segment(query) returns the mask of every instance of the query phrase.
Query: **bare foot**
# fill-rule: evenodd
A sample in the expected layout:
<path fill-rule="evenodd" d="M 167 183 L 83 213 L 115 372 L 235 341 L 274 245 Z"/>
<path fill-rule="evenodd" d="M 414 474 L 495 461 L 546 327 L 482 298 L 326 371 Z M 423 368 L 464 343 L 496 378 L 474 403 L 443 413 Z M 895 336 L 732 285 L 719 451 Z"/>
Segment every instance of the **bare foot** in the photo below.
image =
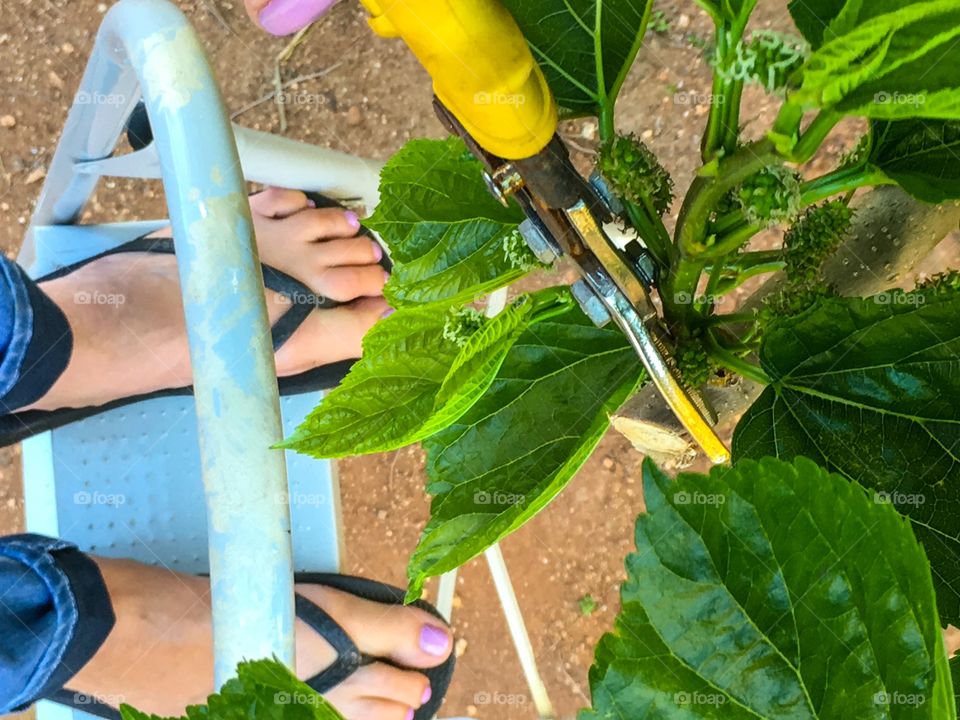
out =
<path fill-rule="evenodd" d="M 188 385 L 192 382 L 176 260 L 174 256 L 155 253 L 121 253 L 101 258 L 66 276 L 39 285 L 66 314 L 74 335 L 74 347 L 69 366 L 47 394 L 30 408 L 47 410 L 105 404 L 114 399 Z M 314 312 L 276 354 L 278 376 L 294 375 L 321 365 L 360 356 L 362 335 L 390 308 L 381 295 L 387 275 L 379 264 L 383 248 L 365 236 L 356 237 L 360 222 L 354 213 L 337 209 L 314 209 L 302 192 L 272 188 L 250 198 L 261 262 L 299 279 L 315 293 L 349 305 Z M 271 324 L 290 308 L 286 298 L 267 290 L 267 303 Z M 91 297 L 104 298 L 104 302 L 83 302 Z"/>
<path fill-rule="evenodd" d="M 112 699 L 160 716 L 182 716 L 186 705 L 203 704 L 213 689 L 213 654 L 208 580 L 122 560 L 96 559 L 110 592 L 118 622 L 105 643 L 91 661 L 68 683 L 71 690 L 93 697 Z M 297 585 L 297 592 L 327 611 L 366 655 L 387 658 L 404 667 L 429 668 L 445 662 L 453 648 L 450 632 L 437 619 L 419 608 L 370 602 L 336 590 L 313 585 Z M 427 677 L 419 672 L 400 669 L 379 661 L 365 666 L 324 696 L 348 720 L 409 720 L 415 710 L 430 699 L 432 692 Z M 335 651 L 314 631 L 298 619 L 296 628 L 297 672 L 303 680 L 317 675 L 335 660 Z"/>

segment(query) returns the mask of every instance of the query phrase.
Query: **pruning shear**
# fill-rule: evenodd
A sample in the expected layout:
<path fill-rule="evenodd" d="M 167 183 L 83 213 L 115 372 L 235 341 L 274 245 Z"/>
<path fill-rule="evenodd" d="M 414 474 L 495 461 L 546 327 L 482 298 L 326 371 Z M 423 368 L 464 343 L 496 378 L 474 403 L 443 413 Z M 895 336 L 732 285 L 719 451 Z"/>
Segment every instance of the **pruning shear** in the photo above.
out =
<path fill-rule="evenodd" d="M 546 80 L 516 22 L 498 0 L 361 0 L 371 14 L 370 25 L 382 37 L 401 37 L 432 76 L 437 114 L 450 131 L 462 138 L 471 152 L 483 163 L 488 187 L 505 205 L 512 196 L 527 216 L 519 230 L 539 260 L 548 264 L 566 254 L 578 267 L 581 277 L 570 289 L 587 315 L 598 327 L 613 322 L 620 327 L 640 358 L 650 378 L 680 422 L 714 463 L 727 462 L 730 453 L 714 430 L 715 418 L 695 389 L 688 387 L 678 372 L 668 336 L 650 295 L 656 288 L 655 264 L 641 242 L 631 241 L 621 248 L 611 240 L 603 226 L 613 220 L 618 203 L 597 172 L 588 181 L 575 169 L 563 140 L 557 135 L 558 109 Z"/>

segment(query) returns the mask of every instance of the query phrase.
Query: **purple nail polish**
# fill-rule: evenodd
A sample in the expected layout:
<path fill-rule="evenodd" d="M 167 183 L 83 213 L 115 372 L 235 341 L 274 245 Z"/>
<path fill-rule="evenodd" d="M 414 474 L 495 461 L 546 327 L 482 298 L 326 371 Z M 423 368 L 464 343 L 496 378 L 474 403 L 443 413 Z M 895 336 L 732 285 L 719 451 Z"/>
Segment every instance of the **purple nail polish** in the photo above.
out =
<path fill-rule="evenodd" d="M 347 221 L 350 226 L 355 230 L 359 230 L 361 225 L 359 217 L 355 212 L 351 211 L 346 211 L 344 214 Z"/>
<path fill-rule="evenodd" d="M 389 271 L 384 270 L 384 282 L 388 282 L 390 280 L 391 276 Z"/>
<path fill-rule="evenodd" d="M 308 207 L 313 208 L 315 209 L 317 206 L 316 201 L 308 197 L 306 203 Z"/>
<path fill-rule="evenodd" d="M 259 20 L 262 27 L 268 32 L 274 35 L 282 36 L 294 33 L 316 20 L 328 11 L 337 0 L 273 0 L 259 13 Z"/>
<path fill-rule="evenodd" d="M 425 689 L 422 696 L 421 700 L 421 704 L 425 704 L 431 699 L 432 695 L 432 687 L 428 685 Z"/>
<path fill-rule="evenodd" d="M 415 716 L 415 711 L 411 708 L 410 708 L 407 713 L 405 717 L 405 720 L 412 720 Z"/>
<path fill-rule="evenodd" d="M 383 257 L 383 249 L 379 243 L 375 241 L 372 241 L 375 262 L 380 262 Z"/>
<path fill-rule="evenodd" d="M 431 625 L 424 625 L 421 631 L 419 643 L 422 650 L 427 653 L 434 656 L 443 656 L 447 654 L 450 644 L 450 640 L 448 632 L 441 628 Z"/>
<path fill-rule="evenodd" d="M 381 318 L 381 319 L 385 319 L 397 311 L 395 308 L 390 307 L 382 313 Z"/>

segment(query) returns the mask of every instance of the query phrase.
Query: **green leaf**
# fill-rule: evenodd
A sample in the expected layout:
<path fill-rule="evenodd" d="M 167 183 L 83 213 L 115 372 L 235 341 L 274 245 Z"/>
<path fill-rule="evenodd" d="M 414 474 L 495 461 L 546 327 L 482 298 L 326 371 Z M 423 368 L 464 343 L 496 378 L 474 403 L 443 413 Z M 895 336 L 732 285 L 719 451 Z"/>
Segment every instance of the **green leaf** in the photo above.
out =
<path fill-rule="evenodd" d="M 533 51 L 559 104 L 564 108 L 578 114 L 598 114 L 611 109 L 642 42 L 653 0 L 504 0 L 505 7 L 512 13 Z"/>
<path fill-rule="evenodd" d="M 760 354 L 761 364 L 772 381 L 740 421 L 733 437 L 733 460 L 771 456 L 789 459 L 803 455 L 872 489 L 908 515 L 932 565 L 942 622 L 960 625 L 960 371 L 960 292 L 946 288 L 905 294 L 897 290 L 866 299 L 831 298 L 798 317 L 783 319 L 766 331 Z"/>
<path fill-rule="evenodd" d="M 869 162 L 899 184 L 906 192 L 923 201 L 936 204 L 960 198 L 960 122 L 952 121 L 916 119 L 896 122 L 876 121 L 872 123 L 873 139 Z"/>
<path fill-rule="evenodd" d="M 695 0 L 711 17 L 717 25 L 726 24 L 737 24 L 744 25 L 757 4 L 757 0 Z"/>
<path fill-rule="evenodd" d="M 410 581 L 409 600 L 418 597 L 425 579 L 458 567 L 528 521 L 565 487 L 602 437 L 612 414 L 639 383 L 643 367 L 619 330 L 595 328 L 576 307 L 562 316 L 541 322 L 526 331 L 510 350 L 496 378 L 482 398 L 458 421 L 423 443 L 428 455 L 429 491 L 433 496 L 430 519 L 407 569 Z"/>
<path fill-rule="evenodd" d="M 899 10 L 910 4 L 920 4 L 926 0 L 839 0 L 791 0 L 788 7 L 796 26 L 811 45 L 816 48 L 850 31 L 858 25 L 881 15 Z"/>
<path fill-rule="evenodd" d="M 802 87 L 790 96 L 790 104 L 795 107 L 828 109 L 841 113 L 891 120 L 915 117 L 960 119 L 960 80 L 954 70 L 960 62 L 960 5 L 954 0 L 931 0 L 898 5 L 897 10 L 876 16 L 861 9 L 869 3 L 856 0 L 851 1 L 829 26 L 834 36 L 813 52 L 803 70 Z M 887 0 L 878 6 L 882 10 L 891 6 L 891 0 Z"/>
<path fill-rule="evenodd" d="M 791 0 L 788 4 L 789 11 L 797 28 L 814 49 L 822 45 L 830 23 L 840 12 L 846 4 L 846 0 Z"/>
<path fill-rule="evenodd" d="M 896 718 L 949 720 L 956 717 L 928 564 L 907 523 L 888 505 L 876 502 L 862 488 L 801 458 L 791 465 L 769 458 L 759 463 L 747 461 L 730 468 L 715 468 L 709 476 L 684 474 L 672 482 L 647 459 L 643 468 L 646 511 L 636 522 L 636 552 L 627 557 L 627 579 L 621 590 L 622 607 L 614 632 L 601 638 L 590 674 L 593 709 L 580 714 L 580 720 L 721 718 L 728 720 L 886 720 Z"/>
<path fill-rule="evenodd" d="M 219 693 L 209 696 L 206 706 L 189 706 L 183 720 L 343 720 L 341 715 L 319 694 L 297 678 L 281 663 L 275 660 L 261 660 L 252 662 L 243 662 L 238 667 L 238 676 L 225 684 Z M 143 713 L 127 705 L 122 705 L 120 709 L 123 720 L 180 720 L 175 718 L 163 718 Z"/>
<path fill-rule="evenodd" d="M 955 656 L 950 661 L 950 668 L 954 692 L 954 699 L 960 712 L 960 656 Z"/>
<path fill-rule="evenodd" d="M 517 228 L 524 216 L 516 206 L 505 207 L 492 197 L 482 180 L 482 165 L 471 156 L 460 139 L 450 138 L 442 141 L 420 139 L 409 142 L 386 164 L 381 174 L 379 205 L 365 224 L 381 234 L 390 249 L 394 266 L 391 277 L 385 288 L 385 297 L 397 308 L 443 301 L 451 305 L 471 302 L 493 290 L 511 283 L 536 266 L 535 256 L 526 248 Z"/>
<path fill-rule="evenodd" d="M 496 375 L 510 347 L 530 325 L 570 306 L 572 300 L 566 290 L 547 289 L 532 295 L 522 295 L 493 319 L 485 319 L 475 310 L 455 311 L 439 305 L 400 310 L 375 325 L 363 340 L 363 355 L 339 386 L 330 390 L 289 439 L 279 446 L 323 459 L 394 450 L 422 439 L 448 426 L 469 409 L 483 394 Z"/>

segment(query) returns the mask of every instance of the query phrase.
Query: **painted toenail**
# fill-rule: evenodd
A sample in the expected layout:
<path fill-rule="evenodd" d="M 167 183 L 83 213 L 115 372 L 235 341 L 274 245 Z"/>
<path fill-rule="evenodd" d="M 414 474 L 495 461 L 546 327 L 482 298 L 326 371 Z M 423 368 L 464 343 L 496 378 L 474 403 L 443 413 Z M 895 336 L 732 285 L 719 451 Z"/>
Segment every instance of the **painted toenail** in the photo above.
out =
<path fill-rule="evenodd" d="M 316 209 L 317 205 L 316 201 L 310 198 L 307 198 L 306 203 L 308 207 Z"/>
<path fill-rule="evenodd" d="M 372 241 L 375 262 L 379 262 L 383 257 L 383 249 L 378 242 Z"/>
<path fill-rule="evenodd" d="M 355 230 L 359 230 L 361 225 L 359 217 L 355 212 L 351 211 L 347 211 L 344 213 L 347 223 Z"/>
<path fill-rule="evenodd" d="M 431 625 L 424 625 L 421 631 L 420 638 L 420 648 L 425 652 L 431 655 L 438 656 L 442 656 L 447 653 L 449 646 L 449 635 L 444 629 Z"/>
<path fill-rule="evenodd" d="M 260 25 L 268 32 L 275 35 L 288 35 L 301 29 L 316 20 L 329 10 L 336 0 L 272 0 L 259 14 Z"/>
<path fill-rule="evenodd" d="M 425 704 L 431 699 L 432 695 L 432 687 L 428 685 L 425 689 L 422 696 L 421 700 L 421 704 Z"/>
<path fill-rule="evenodd" d="M 415 713 L 413 709 L 411 709 L 413 708 L 409 709 L 405 717 L 405 720 L 413 720 Z"/>
<path fill-rule="evenodd" d="M 391 275 L 389 271 L 384 270 L 384 283 L 389 282 Z"/>
<path fill-rule="evenodd" d="M 381 318 L 381 319 L 385 319 L 397 311 L 395 308 L 390 307 L 382 313 Z"/>

